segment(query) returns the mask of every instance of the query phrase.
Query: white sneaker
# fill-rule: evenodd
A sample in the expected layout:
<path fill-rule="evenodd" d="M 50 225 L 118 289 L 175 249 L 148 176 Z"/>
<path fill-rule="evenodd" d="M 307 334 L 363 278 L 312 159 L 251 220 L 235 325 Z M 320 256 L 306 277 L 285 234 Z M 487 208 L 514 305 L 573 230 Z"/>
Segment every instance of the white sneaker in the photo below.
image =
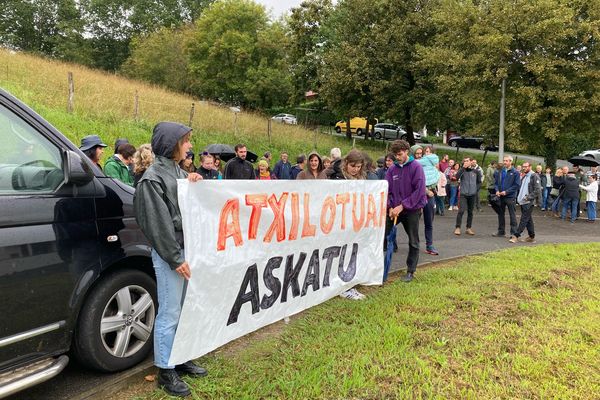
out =
<path fill-rule="evenodd" d="M 451 206 L 447 209 L 450 211 L 454 210 L 453 209 L 453 207 Z"/>
<path fill-rule="evenodd" d="M 339 295 L 340 297 L 355 300 L 361 300 L 365 298 L 366 296 L 362 294 L 355 289 L 353 288 L 352 288 L 348 290 L 344 292 L 343 292 Z"/>

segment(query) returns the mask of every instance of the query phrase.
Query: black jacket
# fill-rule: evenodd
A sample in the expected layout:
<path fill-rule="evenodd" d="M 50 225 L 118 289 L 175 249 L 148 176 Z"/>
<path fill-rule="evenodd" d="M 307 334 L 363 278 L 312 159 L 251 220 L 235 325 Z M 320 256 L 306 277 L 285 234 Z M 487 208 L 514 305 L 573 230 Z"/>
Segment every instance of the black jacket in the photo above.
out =
<path fill-rule="evenodd" d="M 201 166 L 197 169 L 197 173 L 201 175 L 202 176 L 204 180 L 211 180 L 218 179 L 219 177 L 219 172 L 213 169 L 209 170 L 206 169 Z"/>
<path fill-rule="evenodd" d="M 183 254 L 183 239 L 181 214 L 178 203 L 177 188 L 177 179 L 184 179 L 188 176 L 171 157 L 177 143 L 192 128 L 173 122 L 161 122 L 155 126 L 152 138 L 152 149 L 155 154 L 155 161 L 144 173 L 137 185 L 134 197 L 134 209 L 137 222 L 153 248 L 166 263 L 174 270 L 185 261 Z"/>
<path fill-rule="evenodd" d="M 568 199 L 579 199 L 580 195 L 579 188 L 579 181 L 577 177 L 567 176 L 566 180 L 565 178 L 564 188 L 565 186 L 563 198 Z"/>
<path fill-rule="evenodd" d="M 343 161 L 340 157 L 340 159 L 335 160 L 331 165 L 326 171 L 326 176 L 327 174 L 328 179 L 337 180 L 345 180 L 346 178 L 343 173 L 342 169 L 342 161 Z"/>
<path fill-rule="evenodd" d="M 253 166 L 249 161 L 243 160 L 238 157 L 236 157 L 227 162 L 224 170 L 223 179 L 253 180 L 254 180 L 256 176 Z"/>

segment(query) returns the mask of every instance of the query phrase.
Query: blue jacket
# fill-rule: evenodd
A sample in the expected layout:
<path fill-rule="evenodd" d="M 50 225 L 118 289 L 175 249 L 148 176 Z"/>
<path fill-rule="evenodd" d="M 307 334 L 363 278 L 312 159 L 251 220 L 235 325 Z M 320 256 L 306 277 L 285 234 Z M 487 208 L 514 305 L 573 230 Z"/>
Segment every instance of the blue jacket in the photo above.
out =
<path fill-rule="evenodd" d="M 273 174 L 277 177 L 277 179 L 283 180 L 287 180 L 291 179 L 291 171 L 292 167 L 290 163 L 289 162 L 285 162 L 285 163 L 281 160 L 279 160 L 276 164 L 273 170 Z"/>
<path fill-rule="evenodd" d="M 506 193 L 505 197 L 510 199 L 516 197 L 520 189 L 520 185 L 521 181 L 519 172 L 513 167 L 507 170 L 504 167 L 502 170 L 494 172 L 495 186 L 495 191 L 500 192 L 505 191 Z M 502 180 L 502 173 L 505 171 L 506 175 L 503 182 Z"/>

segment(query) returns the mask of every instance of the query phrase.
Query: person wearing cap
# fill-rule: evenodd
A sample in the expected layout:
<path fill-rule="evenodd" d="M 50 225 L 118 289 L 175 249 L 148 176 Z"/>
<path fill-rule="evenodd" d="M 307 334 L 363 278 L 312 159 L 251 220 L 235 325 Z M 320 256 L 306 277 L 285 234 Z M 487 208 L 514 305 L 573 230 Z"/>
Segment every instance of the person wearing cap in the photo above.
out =
<path fill-rule="evenodd" d="M 198 173 L 188 173 L 179 168 L 178 163 L 185 159 L 187 153 L 192 147 L 190 140 L 192 128 L 173 122 L 160 122 L 154 127 L 151 143 L 155 161 L 146 171 L 138 183 L 134 197 L 134 207 L 137 223 L 152 246 L 152 261 L 156 276 L 159 307 L 154 326 L 154 364 L 159 368 L 157 384 L 170 395 L 184 397 L 191 393 L 187 384 L 181 379 L 181 375 L 205 376 L 208 372 L 190 361 L 179 365 L 168 364 L 181 311 L 181 307 L 186 285 L 191 276 L 191 269 L 185 258 L 181 213 L 178 202 L 177 187 L 177 180 L 186 178 L 193 182 L 203 179 Z"/>
<path fill-rule="evenodd" d="M 102 171 L 102 167 L 100 164 L 100 160 L 104 152 L 104 148 L 108 146 L 104 143 L 102 141 L 98 135 L 89 135 L 82 138 L 80 147 L 79 149 L 99 167 Z"/>
<path fill-rule="evenodd" d="M 120 145 L 117 153 L 106 162 L 104 169 L 105 174 L 110 177 L 117 179 L 128 185 L 133 186 L 134 181 L 133 176 L 130 170 L 130 166 L 133 162 L 133 155 L 135 154 L 136 150 L 134 146 L 128 143 L 125 143 Z"/>
<path fill-rule="evenodd" d="M 261 159 L 258 163 L 258 169 L 256 172 L 256 179 L 259 180 L 272 180 L 277 178 L 269 171 L 269 164 L 267 160 L 263 159 Z"/>
<path fill-rule="evenodd" d="M 426 146 L 425 151 L 421 145 L 417 144 L 411 147 L 411 153 L 413 154 L 415 161 L 419 163 L 423 168 L 425 179 L 427 202 L 423 208 L 423 217 L 425 229 L 426 247 L 426 253 L 433 255 L 439 255 L 439 253 L 433 244 L 433 223 L 435 212 L 435 196 L 440 173 L 438 169 L 439 158 L 432 150 L 430 146 Z"/>
<path fill-rule="evenodd" d="M 195 155 L 193 151 L 189 150 L 186 154 L 186 158 L 179 163 L 180 168 L 189 173 L 193 172 L 197 172 L 197 170 L 194 163 Z"/>

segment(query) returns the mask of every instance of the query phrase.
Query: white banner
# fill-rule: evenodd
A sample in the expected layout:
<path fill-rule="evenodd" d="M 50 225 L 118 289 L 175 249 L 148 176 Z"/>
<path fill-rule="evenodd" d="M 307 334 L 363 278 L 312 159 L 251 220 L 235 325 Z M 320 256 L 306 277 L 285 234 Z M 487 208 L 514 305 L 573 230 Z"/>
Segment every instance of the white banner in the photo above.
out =
<path fill-rule="evenodd" d="M 169 363 L 178 364 L 201 356 L 239 337 L 325 301 L 358 284 L 373 285 L 382 283 L 384 258 L 383 245 L 386 213 L 387 181 L 339 181 L 317 180 L 285 181 L 237 181 L 215 180 L 192 183 L 181 179 L 178 183 L 179 204 L 182 214 L 186 256 L 192 271 Z"/>

